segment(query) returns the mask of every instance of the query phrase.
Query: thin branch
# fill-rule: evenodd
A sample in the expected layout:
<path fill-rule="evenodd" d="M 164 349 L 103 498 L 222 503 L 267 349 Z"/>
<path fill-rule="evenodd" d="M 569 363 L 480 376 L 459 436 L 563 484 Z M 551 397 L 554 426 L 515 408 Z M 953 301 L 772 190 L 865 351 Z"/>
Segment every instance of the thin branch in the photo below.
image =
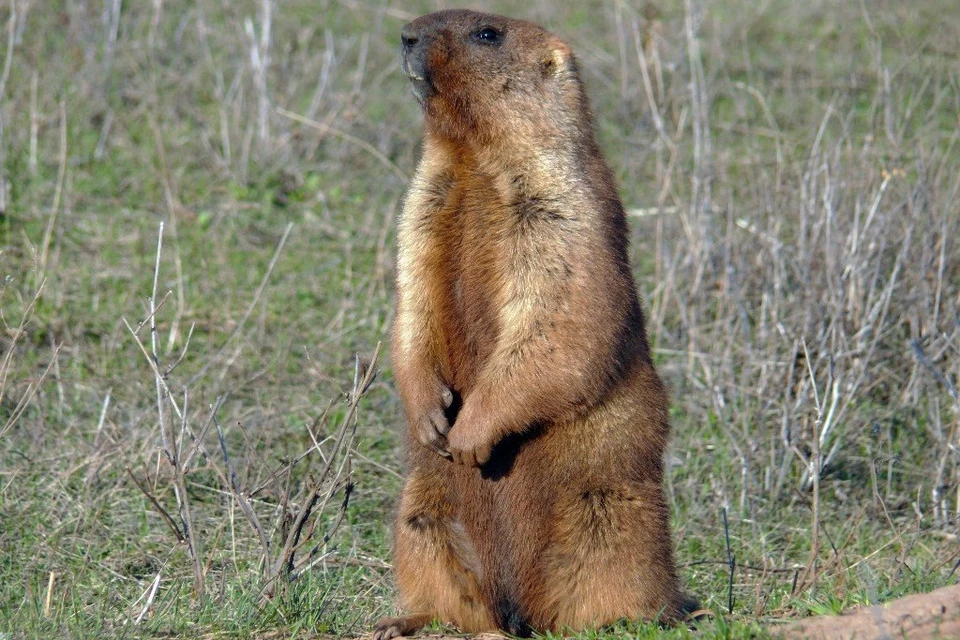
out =
<path fill-rule="evenodd" d="M 160 585 L 162 572 L 158 572 L 150 587 L 144 606 L 140 613 L 134 621 L 133 623 L 135 626 L 140 624 L 146 616 L 154 601 Z"/>
<path fill-rule="evenodd" d="M 146 485 L 137 477 L 129 466 L 125 465 L 125 470 L 137 487 L 151 503 L 180 543 L 187 542 L 185 537 L 171 515 L 159 502 Z"/>
<path fill-rule="evenodd" d="M 0 100 L 5 99 L 5 91 L 9 76 L 12 66 L 15 38 L 17 12 L 16 9 L 16 0 L 10 0 L 10 13 L 7 26 L 8 37 L 6 54 L 2 74 L 0 74 Z"/>
<path fill-rule="evenodd" d="M 280 115 L 325 133 L 331 134 L 345 141 L 358 146 L 369 153 L 405 183 L 409 181 L 409 176 L 381 152 L 368 142 L 332 127 L 279 107 L 275 109 Z"/>
<path fill-rule="evenodd" d="M 27 390 L 18 402 L 13 411 L 4 425 L 0 430 L 0 437 L 4 436 L 18 421 L 32 400 L 37 391 L 43 383 L 57 362 L 60 350 L 64 344 L 54 345 L 51 359 L 44 371 L 38 379 L 30 383 Z"/>
<path fill-rule="evenodd" d="M 730 542 L 728 518 L 727 513 L 728 509 L 725 505 L 722 511 L 727 554 L 728 558 L 727 562 L 729 569 L 728 594 L 728 613 L 733 614 L 734 600 L 733 589 L 736 566 L 736 558 L 732 551 Z"/>
<path fill-rule="evenodd" d="M 230 486 L 234 497 L 248 521 L 256 532 L 260 540 L 263 556 L 264 578 L 269 578 L 268 568 L 270 555 L 270 542 L 254 510 L 244 495 L 234 466 L 229 457 L 224 435 L 214 410 L 212 414 L 212 419 L 216 427 L 220 447 L 224 463 L 228 470 Z"/>
<path fill-rule="evenodd" d="M 279 241 L 266 271 L 257 288 L 251 301 L 237 326 L 221 347 L 188 382 L 186 386 L 191 386 L 193 382 L 202 377 L 213 363 L 218 361 L 228 347 L 242 332 L 248 319 L 256 307 L 282 252 L 284 246 L 293 227 L 293 223 L 288 223 Z M 219 385 L 222 381 L 233 362 L 239 355 L 242 345 L 231 355 L 218 380 Z"/>
<path fill-rule="evenodd" d="M 59 170 L 52 203 L 42 241 L 39 262 L 39 280 L 44 281 L 49 257 L 49 251 L 56 222 L 59 212 L 67 165 L 67 147 L 68 143 L 67 126 L 66 101 L 61 99 L 60 108 L 60 143 Z"/>
<path fill-rule="evenodd" d="M 336 399 L 331 399 L 321 415 L 314 420 L 312 427 L 307 427 L 307 430 L 313 442 L 313 446 L 297 456 L 294 460 L 288 463 L 284 463 L 278 467 L 264 480 L 254 489 L 249 492 L 250 497 L 255 496 L 281 476 L 286 471 L 290 469 L 310 454 L 315 451 L 322 453 L 320 445 L 313 433 L 313 429 L 324 422 Z"/>

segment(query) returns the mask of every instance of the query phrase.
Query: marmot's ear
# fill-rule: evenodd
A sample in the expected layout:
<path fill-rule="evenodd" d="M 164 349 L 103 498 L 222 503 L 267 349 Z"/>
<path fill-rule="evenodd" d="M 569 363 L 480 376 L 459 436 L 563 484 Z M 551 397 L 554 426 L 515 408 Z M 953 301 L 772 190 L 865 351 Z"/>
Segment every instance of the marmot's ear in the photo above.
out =
<path fill-rule="evenodd" d="M 568 70 L 572 54 L 570 48 L 562 41 L 555 37 L 551 37 L 547 44 L 547 55 L 543 58 L 541 67 L 545 77 L 550 76 L 555 76 Z"/>

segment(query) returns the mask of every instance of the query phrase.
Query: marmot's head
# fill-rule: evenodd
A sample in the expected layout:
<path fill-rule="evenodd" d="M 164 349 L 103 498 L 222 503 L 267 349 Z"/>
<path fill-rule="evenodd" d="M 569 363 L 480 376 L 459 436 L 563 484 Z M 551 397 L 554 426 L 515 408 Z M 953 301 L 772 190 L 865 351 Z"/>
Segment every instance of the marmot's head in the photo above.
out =
<path fill-rule="evenodd" d="M 569 137 L 572 131 L 583 130 L 586 107 L 574 57 L 568 46 L 557 37 L 533 23 L 464 10 L 446 10 L 423 16 L 403 27 L 401 36 L 400 66 L 411 81 L 414 93 L 425 111 L 429 128 L 436 134 L 455 140 L 470 140 L 484 143 L 508 140 L 537 140 L 547 144 L 553 136 Z"/>

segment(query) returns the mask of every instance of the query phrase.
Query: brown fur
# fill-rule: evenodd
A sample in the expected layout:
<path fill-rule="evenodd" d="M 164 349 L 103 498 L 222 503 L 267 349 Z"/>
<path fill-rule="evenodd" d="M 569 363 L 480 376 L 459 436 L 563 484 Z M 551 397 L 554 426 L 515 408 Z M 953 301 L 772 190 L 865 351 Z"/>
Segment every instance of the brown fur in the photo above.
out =
<path fill-rule="evenodd" d="M 693 604 L 679 591 L 662 483 L 664 450 L 668 439 L 668 404 L 664 388 L 651 362 L 644 323 L 627 256 L 627 225 L 611 174 L 595 141 L 591 116 L 572 53 L 561 40 L 532 23 L 466 11 L 443 11 L 419 18 L 403 28 L 401 62 L 427 115 L 423 156 L 409 191 L 399 226 L 398 303 L 392 359 L 410 427 L 407 445 L 409 470 L 396 523 L 395 570 L 401 608 L 410 615 L 380 621 L 373 637 L 380 640 L 411 633 L 434 617 L 470 632 L 500 629 L 516 634 L 602 625 L 624 618 L 676 620 Z"/>

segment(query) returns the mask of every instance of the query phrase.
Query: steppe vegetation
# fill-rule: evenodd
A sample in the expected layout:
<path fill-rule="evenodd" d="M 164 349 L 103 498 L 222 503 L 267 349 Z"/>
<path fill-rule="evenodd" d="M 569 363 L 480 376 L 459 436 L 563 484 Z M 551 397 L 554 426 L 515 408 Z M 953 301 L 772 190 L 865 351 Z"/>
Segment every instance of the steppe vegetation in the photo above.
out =
<path fill-rule="evenodd" d="M 405 20 L 440 7 L 433 3 L 303 0 L 164 2 L 1 0 L 0 5 L 0 615 L 0 638 L 186 636 L 361 636 L 392 607 L 388 530 L 403 468 L 399 442 L 402 417 L 386 347 L 392 314 L 394 220 L 418 153 L 421 117 L 397 66 L 397 34 Z M 668 483 L 682 575 L 713 615 L 670 636 L 716 638 L 763 634 L 785 620 L 940 587 L 958 581 L 960 517 L 960 19 L 954 0 L 587 2 L 538 1 L 522 6 L 490 1 L 472 6 L 538 21 L 563 35 L 579 55 L 602 141 L 631 214 L 632 254 L 659 366 L 672 391 L 674 436 Z M 655 636 L 655 626 L 628 624 L 589 637 Z"/>

